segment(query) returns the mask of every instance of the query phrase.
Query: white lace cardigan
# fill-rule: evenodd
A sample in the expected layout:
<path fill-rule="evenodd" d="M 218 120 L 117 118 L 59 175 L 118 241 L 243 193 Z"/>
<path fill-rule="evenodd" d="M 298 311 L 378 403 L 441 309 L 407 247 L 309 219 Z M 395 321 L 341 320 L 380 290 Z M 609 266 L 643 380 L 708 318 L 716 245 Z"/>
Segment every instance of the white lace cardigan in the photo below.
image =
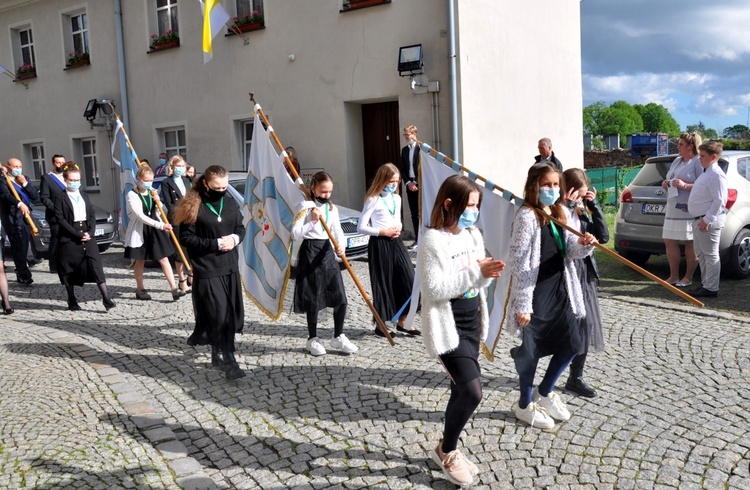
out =
<path fill-rule="evenodd" d="M 540 264 L 541 242 L 541 228 L 534 211 L 525 206 L 517 211 L 511 231 L 511 243 L 507 266 L 512 274 L 510 292 L 510 299 L 507 307 L 505 324 L 508 332 L 516 336 L 520 335 L 521 328 L 516 319 L 516 313 L 533 313 L 533 294 L 536 286 Z M 593 247 L 579 244 L 577 236 L 566 231 L 564 235 L 566 242 L 566 256 L 564 262 L 564 280 L 572 310 L 577 318 L 585 317 L 585 309 L 581 287 L 574 264 L 574 260 L 583 258 L 593 251 Z"/>
<path fill-rule="evenodd" d="M 492 282 L 483 276 L 477 263 L 470 264 L 468 269 L 459 273 L 454 272 L 451 262 L 452 252 L 449 241 L 440 236 L 442 232 L 434 229 L 428 229 L 420 238 L 417 270 L 421 280 L 421 323 L 423 330 L 423 340 L 428 354 L 433 357 L 452 351 L 459 346 L 459 338 L 449 300 L 459 297 L 471 288 L 479 288 L 481 326 L 480 341 L 486 340 L 488 332 L 488 317 L 485 288 Z M 485 257 L 484 242 L 480 231 L 476 229 L 469 230 L 474 240 L 474 256 Z"/>

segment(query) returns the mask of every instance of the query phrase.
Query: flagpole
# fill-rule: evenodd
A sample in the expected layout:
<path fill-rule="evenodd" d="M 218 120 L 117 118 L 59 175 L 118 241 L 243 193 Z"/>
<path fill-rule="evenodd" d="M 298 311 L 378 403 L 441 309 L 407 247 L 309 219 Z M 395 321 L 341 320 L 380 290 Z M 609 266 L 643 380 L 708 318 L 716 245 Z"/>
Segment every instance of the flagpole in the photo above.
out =
<path fill-rule="evenodd" d="M 555 218 L 549 214 L 543 212 L 535 208 L 519 197 L 518 197 L 482 176 L 477 174 L 454 160 L 442 154 L 428 145 L 417 140 L 417 145 L 424 146 L 431 154 L 439 159 L 444 159 L 444 164 L 458 171 L 459 170 L 469 173 L 474 180 L 480 179 L 487 184 L 492 184 L 492 187 L 505 195 L 510 193 L 510 197 L 505 198 L 517 205 L 524 205 L 530 207 L 535 213 L 543 215 L 553 222 L 579 237 L 583 236 L 580 231 L 573 228 Z M 680 289 L 675 287 L 648 271 L 621 256 L 617 253 L 598 243 L 593 243 L 596 248 L 643 275 L 689 302 L 699 307 L 703 307 L 704 303 L 701 302 Z"/>
<path fill-rule="evenodd" d="M 375 309 L 368 295 L 361 284 L 347 259 L 344 253 L 339 257 L 351 276 L 360 293 L 371 311 L 381 331 L 392 346 L 396 345 L 388 330 Z M 250 98 L 274 140 L 279 149 L 283 152 L 289 171 L 293 174 L 295 182 L 302 181 L 284 148 L 259 104 L 257 102 L 254 97 L 254 93 L 250 93 Z M 321 216 L 319 220 L 333 245 L 334 249 L 338 249 L 339 245 L 335 239 L 328 225 Z M 307 200 L 313 200 L 308 190 L 302 182 L 299 185 Z"/>
<path fill-rule="evenodd" d="M 4 176 L 6 180 L 8 186 L 11 192 L 16 199 L 19 203 L 23 202 L 21 198 L 13 185 L 12 179 L 6 169 Z M 23 215 L 28 223 L 34 236 L 38 236 L 39 232 L 34 223 L 31 214 L 31 210 L 29 207 L 29 213 Z M 0 163 L 0 169 L 4 168 Z"/>
<path fill-rule="evenodd" d="M 118 124 L 127 144 L 129 148 L 135 155 L 136 163 L 140 169 L 141 164 L 122 122 L 120 121 L 119 116 L 115 111 L 114 107 L 110 102 L 110 106 Z M 184 265 L 189 272 L 192 271 L 191 265 L 187 259 L 172 228 L 168 232 Z M 157 191 L 153 188 L 150 193 L 156 204 L 162 218 L 162 221 L 166 224 L 170 224 L 166 214 L 158 197 Z"/>

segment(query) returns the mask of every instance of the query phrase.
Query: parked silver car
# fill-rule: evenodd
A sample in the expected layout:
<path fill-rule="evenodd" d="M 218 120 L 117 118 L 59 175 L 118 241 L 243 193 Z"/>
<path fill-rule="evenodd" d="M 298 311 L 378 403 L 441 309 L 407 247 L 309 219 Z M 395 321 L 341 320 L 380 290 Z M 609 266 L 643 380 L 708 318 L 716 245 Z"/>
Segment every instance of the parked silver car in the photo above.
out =
<path fill-rule="evenodd" d="M 661 237 L 667 198 L 667 192 L 661 187 L 672 162 L 678 155 L 649 158 L 633 180 L 622 192 L 614 227 L 615 249 L 624 257 L 639 265 L 645 264 L 650 255 L 666 254 L 664 243 Z M 727 219 L 720 238 L 720 253 L 723 273 L 730 277 L 741 278 L 750 277 L 750 151 L 725 151 L 719 161 L 719 165 L 727 176 L 728 197 L 727 208 Z"/>

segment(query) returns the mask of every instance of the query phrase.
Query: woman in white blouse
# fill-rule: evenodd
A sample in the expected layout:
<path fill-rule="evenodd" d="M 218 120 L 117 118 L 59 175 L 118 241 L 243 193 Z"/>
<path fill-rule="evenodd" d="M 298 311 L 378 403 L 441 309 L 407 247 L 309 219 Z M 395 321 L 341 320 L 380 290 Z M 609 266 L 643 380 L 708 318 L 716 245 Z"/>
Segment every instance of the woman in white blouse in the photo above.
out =
<path fill-rule="evenodd" d="M 402 230 L 401 215 L 401 198 L 398 193 L 400 180 L 400 174 L 396 166 L 391 163 L 386 163 L 379 168 L 365 196 L 365 204 L 359 220 L 358 232 L 370 235 L 368 247 L 369 268 L 374 307 L 383 321 L 392 320 L 398 313 L 397 330 L 412 335 L 422 335 L 416 328 L 406 329 L 404 324 L 408 310 L 402 307 L 410 300 L 414 278 L 414 268 L 400 235 Z M 375 335 L 385 336 L 376 326 Z"/>
<path fill-rule="evenodd" d="M 59 226 L 58 265 L 57 270 L 61 282 L 66 288 L 68 299 L 68 309 L 72 311 L 81 310 L 74 293 L 74 286 L 82 286 L 86 283 L 96 283 L 101 293 L 103 304 L 107 311 L 116 305 L 109 296 L 97 243 L 94 238 L 96 226 L 95 212 L 87 195 L 80 191 L 80 174 L 77 164 L 67 161 L 63 166 L 63 176 L 66 186 L 66 191 L 56 195 L 54 202 L 55 218 Z"/>

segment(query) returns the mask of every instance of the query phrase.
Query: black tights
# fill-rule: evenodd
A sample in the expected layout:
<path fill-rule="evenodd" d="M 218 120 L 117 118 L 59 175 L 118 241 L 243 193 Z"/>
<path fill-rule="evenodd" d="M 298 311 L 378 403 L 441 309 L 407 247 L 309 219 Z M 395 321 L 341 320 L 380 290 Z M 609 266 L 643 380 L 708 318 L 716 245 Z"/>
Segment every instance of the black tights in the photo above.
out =
<path fill-rule="evenodd" d="M 68 301 L 73 302 L 77 301 L 74 292 L 74 285 L 65 285 L 68 296 Z M 107 286 L 105 282 L 97 284 L 103 299 L 109 298 Z"/>
<path fill-rule="evenodd" d="M 347 306 L 345 303 L 334 307 L 334 337 L 338 337 L 343 333 L 344 321 L 346 316 Z M 308 330 L 308 340 L 317 337 L 317 327 L 318 311 L 308 312 L 306 313 Z"/>
<path fill-rule="evenodd" d="M 445 413 L 445 423 L 443 436 L 442 449 L 443 453 L 446 454 L 456 449 L 459 437 L 464 427 L 478 406 L 482 398 L 482 386 L 479 377 L 475 379 L 459 386 L 451 381 L 451 395 Z"/>

